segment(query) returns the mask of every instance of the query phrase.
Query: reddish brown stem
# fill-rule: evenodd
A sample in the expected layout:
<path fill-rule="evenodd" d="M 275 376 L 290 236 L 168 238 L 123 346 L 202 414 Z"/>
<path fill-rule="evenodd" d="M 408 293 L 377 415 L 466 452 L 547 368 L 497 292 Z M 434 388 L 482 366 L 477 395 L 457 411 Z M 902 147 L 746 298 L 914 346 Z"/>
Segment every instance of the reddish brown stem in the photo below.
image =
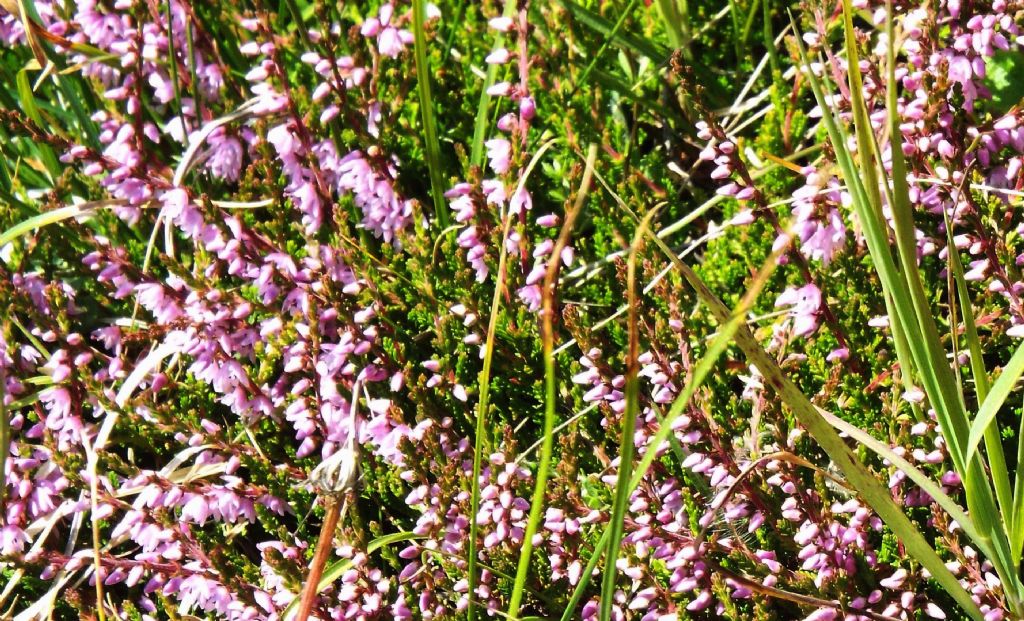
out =
<path fill-rule="evenodd" d="M 340 498 L 325 497 L 327 502 L 324 520 L 308 576 L 303 589 L 295 621 L 307 621 L 317 595 L 317 587 L 323 573 L 327 559 L 333 547 L 334 534 L 339 521 L 342 504 Z"/>

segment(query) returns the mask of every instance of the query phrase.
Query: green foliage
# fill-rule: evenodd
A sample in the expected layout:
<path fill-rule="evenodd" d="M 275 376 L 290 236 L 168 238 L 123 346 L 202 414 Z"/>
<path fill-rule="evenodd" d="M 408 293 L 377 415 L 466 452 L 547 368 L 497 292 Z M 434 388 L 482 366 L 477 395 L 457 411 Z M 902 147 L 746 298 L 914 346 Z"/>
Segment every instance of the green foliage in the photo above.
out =
<path fill-rule="evenodd" d="M 1009 111 L 1012 106 L 1019 105 L 1024 98 L 1024 58 L 1019 51 L 1008 51 L 998 50 L 995 54 L 986 64 L 986 81 L 992 93 L 991 103 L 996 111 L 1003 113 Z"/>

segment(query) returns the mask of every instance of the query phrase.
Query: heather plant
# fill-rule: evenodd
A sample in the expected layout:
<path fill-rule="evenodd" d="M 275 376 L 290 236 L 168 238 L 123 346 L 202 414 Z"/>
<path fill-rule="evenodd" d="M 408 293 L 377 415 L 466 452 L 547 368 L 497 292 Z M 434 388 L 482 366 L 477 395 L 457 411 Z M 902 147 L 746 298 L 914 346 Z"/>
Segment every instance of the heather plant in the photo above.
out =
<path fill-rule="evenodd" d="M 1023 116 L 1020 109 L 1024 4 L 1000 0 L 903 3 L 862 0 L 788 6 L 769 0 L 426 2 L 5 0 L 0 5 L 0 502 L 0 614 L 5 618 L 449 619 L 764 620 L 1024 619 L 1024 417 L 1017 385 L 1024 370 Z"/>

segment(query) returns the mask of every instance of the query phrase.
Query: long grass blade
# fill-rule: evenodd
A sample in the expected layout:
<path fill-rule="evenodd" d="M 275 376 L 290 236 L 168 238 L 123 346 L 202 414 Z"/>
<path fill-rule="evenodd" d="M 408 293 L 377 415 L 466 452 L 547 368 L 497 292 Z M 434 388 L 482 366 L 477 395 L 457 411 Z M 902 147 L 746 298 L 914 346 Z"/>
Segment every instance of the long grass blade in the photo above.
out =
<path fill-rule="evenodd" d="M 474 124 L 474 132 L 471 147 L 471 156 L 470 161 L 473 166 L 482 166 L 484 161 L 484 145 L 488 131 L 490 103 L 491 97 L 487 91 L 496 81 L 500 65 L 492 64 L 488 68 L 482 89 Z M 515 14 L 518 3 L 514 0 L 505 0 L 505 4 L 502 17 L 512 18 Z M 505 43 L 505 36 L 504 32 L 499 32 L 492 47 L 492 52 L 503 48 Z"/>
<path fill-rule="evenodd" d="M 987 556 L 993 556 L 991 539 L 975 528 L 974 522 L 955 501 L 946 494 L 942 490 L 931 478 L 905 459 L 901 457 L 889 447 L 866 432 L 828 412 L 818 408 L 819 413 L 836 429 L 848 435 L 880 457 L 887 460 L 904 473 L 925 492 L 960 525 L 964 532 L 979 549 Z"/>
<path fill-rule="evenodd" d="M 609 526 L 610 533 L 602 582 L 599 615 L 600 621 L 610 621 L 618 572 L 616 560 L 624 529 L 624 519 L 631 490 L 630 484 L 632 473 L 636 417 L 639 410 L 639 348 L 638 305 L 636 289 L 636 272 L 637 256 L 650 223 L 657 210 L 653 208 L 639 224 L 632 242 L 627 262 L 628 333 L 629 339 L 626 367 L 625 392 L 625 410 L 621 423 L 622 427 L 619 448 L 619 466 Z"/>
<path fill-rule="evenodd" d="M 985 402 L 989 394 L 991 386 L 985 365 L 970 296 L 962 264 L 953 239 L 952 225 L 948 213 L 944 212 L 944 216 L 947 233 L 947 249 L 950 274 L 955 283 L 956 293 L 964 323 L 972 376 L 975 382 L 975 387 L 979 405 Z M 986 451 L 991 475 L 1000 509 L 1007 529 L 1011 537 L 1011 549 L 1015 566 L 1020 564 L 1021 545 L 1013 543 L 1014 538 L 1024 537 L 1024 532 L 1013 508 L 1015 502 L 1011 492 L 1007 464 L 998 427 L 990 424 L 984 432 Z"/>
<path fill-rule="evenodd" d="M 681 49 L 687 60 L 691 56 L 689 26 L 689 16 L 685 6 L 686 0 L 683 0 L 683 7 L 677 6 L 676 0 L 656 0 L 656 5 L 669 40 L 670 45 L 675 49 Z"/>
<path fill-rule="evenodd" d="M 426 13 L 426 0 L 413 0 L 413 23 L 415 60 L 417 75 L 417 85 L 426 157 L 430 179 L 431 191 L 436 218 L 441 228 L 447 227 L 450 221 L 444 198 L 444 182 L 442 174 L 440 147 L 437 132 L 435 112 L 432 100 L 430 70 L 427 55 L 427 44 L 425 31 Z"/>
<path fill-rule="evenodd" d="M 506 215 L 503 229 L 495 289 L 491 305 L 484 352 L 483 365 L 479 380 L 479 396 L 475 424 L 474 460 L 471 487 L 471 514 L 467 567 L 468 594 L 470 599 L 467 611 L 467 620 L 474 621 L 476 614 L 475 598 L 477 575 L 477 538 L 478 528 L 476 516 L 479 511 L 480 495 L 480 475 L 487 431 L 485 426 L 489 407 L 489 398 L 490 378 L 498 316 L 500 311 L 507 261 L 506 241 L 511 227 L 512 215 Z"/>
<path fill-rule="evenodd" d="M 1014 560 L 1019 564 L 1024 546 L 1024 466 L 1024 440 L 1024 415 L 1021 415 L 1017 438 L 1017 456 L 1014 486 L 1013 507 L 1013 529 L 1011 533 L 1011 547 Z"/>
<path fill-rule="evenodd" d="M 977 451 L 978 445 L 986 431 L 992 426 L 996 416 L 1007 398 L 1013 390 L 1024 371 L 1024 344 L 1022 344 L 1013 355 L 1003 371 L 993 384 L 989 393 L 980 406 L 978 413 L 971 426 L 968 441 L 966 445 L 966 453 L 969 458 L 973 458 Z"/>
<path fill-rule="evenodd" d="M 55 224 L 68 219 L 88 214 L 94 208 L 112 203 L 108 201 L 100 201 L 93 203 L 85 203 L 63 207 L 42 213 L 24 220 L 16 224 L 0 234 L 0 248 L 26 234 L 51 224 Z"/>
<path fill-rule="evenodd" d="M 946 360 L 916 266 L 916 247 L 906 248 L 906 229 L 913 231 L 913 220 L 906 192 L 906 175 L 901 163 L 902 154 L 899 148 L 892 149 L 894 183 L 892 212 L 897 229 L 897 241 L 904 266 L 910 270 L 908 277 L 897 269 L 890 250 L 888 231 L 879 206 L 872 204 L 871 197 L 879 195 L 864 188 L 863 174 L 847 149 L 848 134 L 832 115 L 820 79 L 812 72 L 801 40 L 797 36 L 796 41 L 802 64 L 806 67 L 808 80 L 823 114 L 823 120 L 843 175 L 853 199 L 853 207 L 862 225 L 870 254 L 884 290 L 892 298 L 895 314 L 890 316 L 891 323 L 898 323 L 914 337 L 906 340 L 930 403 L 935 410 L 955 467 L 964 482 L 970 514 L 977 517 L 979 529 L 992 539 L 998 557 L 990 559 L 1005 587 L 1013 610 L 1019 609 L 1021 583 L 1012 565 L 1008 536 L 1001 519 L 993 492 L 979 458 L 967 463 L 965 456 L 969 427 L 966 413 L 955 389 L 955 378 Z M 851 87 L 859 86 L 858 62 L 855 41 L 848 35 L 848 61 L 853 70 L 849 72 Z M 846 30 L 852 31 L 852 10 L 846 0 L 844 18 Z M 861 152 L 874 149 L 870 140 L 857 146 Z M 867 117 L 866 110 L 854 111 L 862 124 Z M 908 524 L 903 513 L 891 516 Z"/>
<path fill-rule="evenodd" d="M 17 72 L 16 81 L 16 86 L 20 101 L 27 116 L 43 131 L 47 127 L 37 105 L 33 91 L 28 77 L 27 70 L 24 68 Z M 60 165 L 52 148 L 46 143 L 35 144 L 52 183 L 60 176 Z"/>
<path fill-rule="evenodd" d="M 480 497 L 480 475 L 482 468 L 482 460 L 487 432 L 485 425 L 489 407 L 490 381 L 496 331 L 505 287 L 506 269 L 508 260 L 507 241 L 513 220 L 513 214 L 508 213 L 504 217 L 494 294 L 492 298 L 485 342 L 482 368 L 479 378 L 479 395 L 475 421 L 475 432 L 473 470 L 471 485 L 471 515 L 466 576 L 469 604 L 466 613 L 468 621 L 474 621 L 476 617 L 476 604 L 475 599 L 477 576 L 478 554 L 477 541 L 478 525 L 476 517 L 479 511 Z M 519 181 L 517 191 L 522 189 L 534 168 L 544 154 L 558 139 L 553 139 L 541 146 L 531 160 Z"/>
<path fill-rule="evenodd" d="M 921 534 L 892 499 L 888 491 L 860 461 L 805 395 L 785 374 L 775 361 L 761 346 L 748 328 L 744 325 L 737 328 L 734 338 L 737 345 L 765 378 L 765 384 L 778 394 L 800 422 L 839 468 L 853 488 L 857 489 L 864 500 L 885 522 L 905 546 L 908 554 L 919 561 L 970 617 L 978 621 L 984 618 L 977 605 Z M 669 247 L 655 236 L 651 236 L 720 323 L 727 324 L 731 319 L 729 310 L 688 266 L 676 257 Z"/>
<path fill-rule="evenodd" d="M 647 57 L 659 64 L 665 61 L 671 53 L 660 45 L 649 40 L 628 33 L 618 32 L 613 34 L 614 28 L 613 24 L 600 15 L 570 0 L 557 0 L 559 4 L 583 24 L 602 35 L 607 36 L 618 46 Z"/>
<path fill-rule="evenodd" d="M 731 344 L 734 335 L 745 322 L 747 314 L 778 264 L 777 259 L 786 248 L 781 247 L 769 256 L 764 265 L 749 287 L 747 292 L 732 312 L 731 319 L 719 328 L 718 333 L 694 368 L 692 375 L 672 404 L 668 412 L 659 423 L 659 429 L 649 443 L 634 472 L 629 491 L 635 490 L 659 454 L 659 448 L 672 436 L 674 422 L 685 410 L 704 381 L 715 367 L 720 357 Z M 561 617 L 561 621 L 569 621 L 573 616 L 599 562 L 606 551 L 611 537 L 610 526 L 605 528 L 585 569 Z"/>
<path fill-rule="evenodd" d="M 551 254 L 543 285 L 542 330 L 542 340 L 545 376 L 545 407 L 543 437 L 534 491 L 508 610 L 508 618 L 517 618 L 525 587 L 533 545 L 532 541 L 539 525 L 547 491 L 547 482 L 553 449 L 555 414 L 557 399 L 557 374 L 554 350 L 554 332 L 555 292 L 562 252 L 567 245 L 575 223 L 583 207 L 590 186 L 597 155 L 597 145 L 592 144 L 588 150 L 584 175 L 573 207 L 566 216 L 561 232 Z"/>
<path fill-rule="evenodd" d="M 590 61 L 575 82 L 572 90 L 567 98 L 571 100 L 579 89 L 585 85 L 590 74 L 594 69 L 614 39 L 623 27 L 625 22 L 632 12 L 639 0 L 630 0 L 629 4 L 621 11 L 621 14 L 602 44 L 594 54 Z M 622 91 L 629 92 L 632 90 L 627 87 Z"/>

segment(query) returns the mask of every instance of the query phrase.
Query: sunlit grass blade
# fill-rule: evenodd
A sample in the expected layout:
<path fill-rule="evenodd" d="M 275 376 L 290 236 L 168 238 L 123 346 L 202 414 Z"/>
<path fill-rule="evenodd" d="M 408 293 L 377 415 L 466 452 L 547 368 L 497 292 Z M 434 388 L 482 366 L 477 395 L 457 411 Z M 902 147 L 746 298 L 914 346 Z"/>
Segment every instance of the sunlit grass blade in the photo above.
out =
<path fill-rule="evenodd" d="M 628 18 L 637 4 L 639 0 L 630 0 L 629 4 L 622 10 L 618 19 L 612 28 L 607 34 L 603 43 L 594 54 L 587 65 L 584 70 L 575 81 L 573 88 L 567 99 L 571 99 L 581 87 L 585 85 L 590 74 L 620 31 Z M 633 90 L 627 87 L 626 92 Z"/>
<path fill-rule="evenodd" d="M 688 0 L 683 0 L 677 5 L 676 0 L 656 0 L 656 5 L 671 46 L 675 49 L 681 49 L 685 58 L 690 59 L 693 54 L 689 48 L 691 39 L 689 19 Z"/>
<path fill-rule="evenodd" d="M 960 258 L 953 239 L 952 225 L 948 213 L 943 211 L 947 234 L 948 269 L 954 282 L 964 325 L 972 376 L 975 382 L 976 393 L 979 406 L 986 401 L 990 391 L 991 385 L 985 365 L 969 291 Z M 1013 539 L 1020 536 L 1020 524 L 1016 517 L 1013 498 L 1010 488 L 1009 475 L 1000 432 L 997 426 L 988 425 L 984 435 L 989 467 L 997 498 L 1007 529 L 1011 535 L 1011 549 L 1015 565 L 1019 565 L 1021 546 L 1013 543 Z"/>
<path fill-rule="evenodd" d="M 45 212 L 26 219 L 11 227 L 0 234 L 0 248 L 26 234 L 46 226 L 72 218 L 87 215 L 94 209 L 102 207 L 123 204 L 122 200 L 107 200 L 83 203 L 64 207 Z"/>
<path fill-rule="evenodd" d="M 600 621 L 610 621 L 618 572 L 616 561 L 624 529 L 624 519 L 631 490 L 631 481 L 635 440 L 635 427 L 639 406 L 639 348 L 638 304 L 636 288 L 636 272 L 637 256 L 650 223 L 657 210 L 653 208 L 638 225 L 629 253 L 627 262 L 628 336 L 628 348 L 626 360 L 625 389 L 625 410 L 621 422 L 621 435 L 618 450 L 619 460 L 618 471 L 609 526 L 609 536 L 602 582 L 599 615 Z"/>
<path fill-rule="evenodd" d="M 670 52 L 652 41 L 628 33 L 614 32 L 613 24 L 600 15 L 570 0 L 558 0 L 559 4 L 564 8 L 576 19 L 591 29 L 607 37 L 618 46 L 649 58 L 657 63 L 664 62 L 668 57 Z"/>
<path fill-rule="evenodd" d="M 668 412 L 660 422 L 660 426 L 634 470 L 630 486 L 631 491 L 637 487 L 659 454 L 659 449 L 673 433 L 672 425 L 684 411 L 709 374 L 713 371 L 720 357 L 731 344 L 733 336 L 747 320 L 747 314 L 778 264 L 777 259 L 785 248 L 781 247 L 769 256 L 764 265 L 749 287 L 747 292 L 733 311 L 730 320 L 719 328 L 718 333 L 694 368 L 690 379 L 673 402 Z M 560 621 L 568 621 L 572 618 L 592 578 L 593 573 L 607 549 L 612 533 L 609 525 L 604 530 L 585 569 L 581 574 L 580 582 L 576 585 Z"/>
<path fill-rule="evenodd" d="M 742 324 L 734 334 L 735 343 L 764 377 L 766 385 L 776 392 L 810 434 L 843 473 L 849 483 L 890 528 L 904 545 L 908 555 L 918 560 L 961 607 L 976 621 L 984 619 L 980 609 L 935 551 L 892 499 L 889 492 L 861 462 L 805 395 L 785 374 L 775 361 L 761 346 L 747 327 Z M 720 323 L 727 324 L 731 318 L 729 310 L 688 266 L 676 257 L 663 241 L 651 236 Z"/>
<path fill-rule="evenodd" d="M 595 546 L 592 554 L 581 574 L 580 579 L 570 596 L 559 621 L 567 621 L 576 618 L 575 612 L 591 582 L 593 574 L 604 555 L 611 536 L 611 528 L 605 528 Z"/>
<path fill-rule="evenodd" d="M 447 227 L 450 221 L 444 198 L 444 180 L 442 175 L 440 145 L 438 139 L 434 106 L 432 100 L 430 68 L 427 56 L 427 44 L 425 31 L 426 13 L 426 0 L 413 0 L 413 22 L 415 57 L 420 110 L 423 127 L 423 138 L 436 219 L 442 228 Z"/>
<path fill-rule="evenodd" d="M 26 115 L 38 126 L 40 130 L 45 131 L 47 126 L 37 106 L 34 94 L 28 77 L 27 70 L 23 68 L 16 75 L 16 86 L 20 101 Z M 37 143 L 36 147 L 49 175 L 51 183 L 55 181 L 60 174 L 60 165 L 54 152 L 50 145 L 43 143 Z"/>
<path fill-rule="evenodd" d="M 506 243 L 512 220 L 511 215 L 505 215 L 494 294 L 492 299 L 486 337 L 482 370 L 479 377 L 479 395 L 475 423 L 475 434 L 473 468 L 471 486 L 470 530 L 468 546 L 467 575 L 468 593 L 470 600 L 467 610 L 467 620 L 473 621 L 476 615 L 475 592 L 476 592 L 478 553 L 477 545 L 478 527 L 476 516 L 479 511 L 480 497 L 480 477 L 487 433 L 486 423 L 489 406 L 490 379 L 498 317 L 503 296 L 507 259 Z"/>
<path fill-rule="evenodd" d="M 800 38 L 796 37 L 799 54 L 814 95 L 823 113 L 822 118 L 852 198 L 853 207 L 861 224 L 871 257 L 884 291 L 892 300 L 894 313 L 890 315 L 890 323 L 898 323 L 908 336 L 906 342 L 931 406 L 935 411 L 956 469 L 965 483 L 969 513 L 976 516 L 978 528 L 992 539 L 996 557 L 991 559 L 1000 578 L 1004 582 L 1012 608 L 1017 609 L 1020 582 L 1011 563 L 1007 533 L 1000 518 L 996 501 L 979 458 L 967 463 L 964 450 L 968 434 L 967 415 L 956 391 L 954 374 L 946 359 L 916 266 L 916 245 L 908 244 L 908 229 L 912 236 L 913 222 L 901 149 L 891 149 L 893 162 L 893 216 L 904 274 L 896 266 L 889 245 L 888 228 L 881 214 L 881 205 L 872 202 L 880 193 L 864 188 L 864 172 L 854 162 L 847 148 L 849 137 L 845 129 L 833 116 L 820 79 L 813 72 Z M 848 73 L 851 90 L 861 92 L 856 41 L 852 33 L 852 11 L 847 0 L 844 4 L 844 28 L 846 32 L 848 64 L 855 69 Z M 855 122 L 862 127 L 871 128 L 862 97 L 853 96 Z M 890 523 L 894 531 L 911 526 L 901 512 L 895 513 L 885 506 L 887 524 L 892 519 L 903 523 L 899 529 Z M 872 141 L 861 139 L 858 143 L 859 152 L 874 151 Z M 895 109 L 889 109 L 890 120 L 896 116 Z M 952 584 L 942 584 L 948 590 Z"/>
<path fill-rule="evenodd" d="M 882 458 L 887 460 L 906 475 L 924 491 L 957 522 L 971 541 L 987 556 L 994 556 L 991 539 L 977 530 L 973 521 L 955 501 L 942 491 L 930 476 L 924 473 L 889 447 L 866 432 L 830 413 L 819 408 L 819 412 L 833 427 L 846 434 Z"/>
<path fill-rule="evenodd" d="M 482 88 L 475 119 L 470 161 L 472 166 L 482 166 L 484 162 L 484 149 L 489 123 L 489 114 L 491 97 L 488 93 L 488 89 L 495 83 L 500 67 L 496 64 L 490 64 L 487 70 L 485 81 Z M 515 14 L 517 3 L 513 0 L 506 0 L 503 12 L 503 17 L 512 18 Z M 504 32 L 498 32 L 491 50 L 495 51 L 504 47 L 506 38 Z"/>
<path fill-rule="evenodd" d="M 783 74 L 782 67 L 776 47 L 775 36 L 772 24 L 772 0 L 762 0 L 762 38 L 769 58 L 771 77 L 771 97 L 778 110 L 782 110 L 782 79 Z"/>
<path fill-rule="evenodd" d="M 966 453 L 970 459 L 975 456 L 979 444 L 987 429 L 993 425 L 995 418 L 1005 401 L 1013 390 L 1024 371 L 1024 343 L 1016 351 L 1000 375 L 992 385 L 989 393 L 981 405 L 977 415 L 972 423 L 966 447 Z"/>
<path fill-rule="evenodd" d="M 557 374 L 554 350 L 554 338 L 555 286 L 557 282 L 562 252 L 567 245 L 576 220 L 582 210 L 590 186 L 597 155 L 597 145 L 592 144 L 588 150 L 584 175 L 573 207 L 566 216 L 561 232 L 553 249 L 543 283 L 542 330 L 542 342 L 545 377 L 545 404 L 543 434 L 540 457 L 531 504 L 507 614 L 511 618 L 517 618 L 527 578 L 533 547 L 533 536 L 537 532 L 545 502 L 547 483 L 553 448 L 555 414 L 557 399 Z"/>
<path fill-rule="evenodd" d="M 970 515 L 975 516 L 979 529 L 992 538 L 995 556 L 989 558 L 1003 582 L 1009 607 L 1017 615 L 1024 615 L 1024 590 L 1009 542 L 1012 513 L 1007 471 L 998 426 L 993 426 L 983 433 L 991 450 L 989 457 L 990 472 L 986 471 L 981 459 L 974 456 L 970 443 L 970 432 L 963 429 L 971 423 L 957 389 L 955 377 L 942 346 L 917 265 L 917 244 L 906 164 L 902 148 L 895 62 L 895 45 L 889 45 L 887 52 L 887 73 L 886 106 L 889 132 L 896 144 L 891 150 L 892 196 L 891 210 L 906 288 L 909 292 L 921 339 L 912 339 L 915 345 L 919 340 L 926 350 L 917 365 L 933 374 L 937 385 L 936 390 L 928 392 L 929 401 L 936 411 L 955 466 L 960 458 L 959 471 L 964 483 Z M 895 41 L 892 3 L 887 1 L 886 31 L 890 41 Z M 852 31 L 852 10 L 849 0 L 844 0 L 844 18 L 847 32 Z M 847 52 L 855 52 L 855 44 L 848 39 Z M 856 56 L 851 56 L 851 66 L 857 67 Z M 910 323 L 904 319 L 904 328 L 909 329 Z M 965 296 L 964 302 L 969 306 L 969 298 Z"/>
<path fill-rule="evenodd" d="M 104 603 L 104 596 L 101 547 L 102 545 L 100 528 L 98 478 L 98 456 L 91 443 L 87 440 L 83 440 L 83 445 L 86 455 L 86 466 L 89 478 L 90 525 L 91 525 L 93 569 L 95 578 L 94 583 L 96 598 L 96 613 L 99 621 L 106 621 L 106 613 Z"/>
<path fill-rule="evenodd" d="M 473 466 L 471 485 L 471 514 L 466 576 L 469 600 L 469 604 L 466 613 L 468 621 L 473 621 L 476 617 L 476 605 L 475 598 L 477 578 L 478 550 L 477 540 L 478 524 L 476 517 L 479 511 L 480 497 L 480 476 L 487 435 L 486 423 L 489 404 L 492 365 L 498 321 L 505 290 L 505 284 L 508 258 L 507 241 L 514 217 L 512 213 L 506 213 L 503 218 L 503 224 L 494 292 L 491 302 L 484 348 L 483 362 L 478 384 L 478 402 L 474 425 L 475 432 Z M 547 150 L 558 141 L 553 139 L 541 146 L 531 160 L 519 181 L 517 191 L 523 188 L 536 165 Z"/>
<path fill-rule="evenodd" d="M 1011 534 L 1011 549 L 1014 561 L 1019 564 L 1024 546 L 1024 467 L 1024 439 L 1024 416 L 1021 416 L 1016 440 L 1017 444 L 1016 467 L 1013 497 L 1013 530 Z"/>

